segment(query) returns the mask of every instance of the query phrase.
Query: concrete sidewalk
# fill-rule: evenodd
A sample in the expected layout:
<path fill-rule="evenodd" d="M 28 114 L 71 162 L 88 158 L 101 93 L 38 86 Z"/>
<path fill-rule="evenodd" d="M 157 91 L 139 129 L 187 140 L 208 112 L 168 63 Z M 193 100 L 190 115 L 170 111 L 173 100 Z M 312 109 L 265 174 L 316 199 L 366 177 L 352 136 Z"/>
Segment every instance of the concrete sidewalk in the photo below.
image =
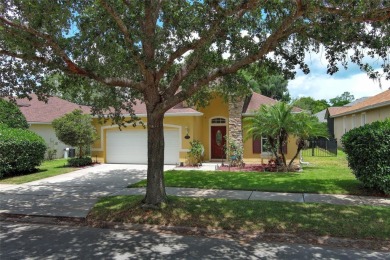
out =
<path fill-rule="evenodd" d="M 377 197 L 358 196 L 348 195 L 326 194 L 295 193 L 269 192 L 254 191 L 232 190 L 199 189 L 191 188 L 179 188 L 167 187 L 166 191 L 168 195 L 188 197 L 213 198 L 219 198 L 243 200 L 254 200 L 277 201 L 291 202 L 312 203 L 322 203 L 344 205 L 350 205 L 354 206 L 358 205 L 381 206 L 386 206 L 390 207 L 390 199 Z M 131 188 L 123 190 L 111 195 L 145 195 L 145 188 Z"/>

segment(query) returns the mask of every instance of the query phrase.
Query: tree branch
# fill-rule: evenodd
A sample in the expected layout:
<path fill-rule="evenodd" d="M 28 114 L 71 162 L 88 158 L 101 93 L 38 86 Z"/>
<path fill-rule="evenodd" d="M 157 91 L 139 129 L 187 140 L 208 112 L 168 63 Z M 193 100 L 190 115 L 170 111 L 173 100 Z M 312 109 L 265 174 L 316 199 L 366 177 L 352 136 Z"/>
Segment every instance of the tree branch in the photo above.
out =
<path fill-rule="evenodd" d="M 138 82 L 123 78 L 105 78 L 101 77 L 90 71 L 88 71 L 80 67 L 70 59 L 63 49 L 48 35 L 44 33 L 38 31 L 26 25 L 17 24 L 9 20 L 3 16 L 0 16 L 0 24 L 2 24 L 30 34 L 34 36 L 42 39 L 46 41 L 46 47 L 51 47 L 57 55 L 61 57 L 61 58 L 64 63 L 62 67 L 54 63 L 49 60 L 42 57 L 16 53 L 5 50 L 0 50 L 0 54 L 9 56 L 17 58 L 24 60 L 34 61 L 42 63 L 58 69 L 68 74 L 72 75 L 76 75 L 92 79 L 112 87 L 118 86 L 121 87 L 131 87 L 141 91 L 144 85 Z"/>
<path fill-rule="evenodd" d="M 158 72 L 156 77 L 156 81 L 160 81 L 161 79 L 173 64 L 175 60 L 181 56 L 188 51 L 193 50 L 200 49 L 208 43 L 215 38 L 216 34 L 219 32 L 221 21 L 224 18 L 229 16 L 236 15 L 236 19 L 238 19 L 244 15 L 247 10 L 254 8 L 259 5 L 259 1 L 253 0 L 244 1 L 236 6 L 236 8 L 226 12 L 222 18 L 215 21 L 211 24 L 210 29 L 203 32 L 203 36 L 196 40 L 186 45 L 179 48 L 171 54 L 167 61 L 161 68 Z"/>
<path fill-rule="evenodd" d="M 155 45 L 154 47 L 155 35 L 156 25 L 159 11 L 161 7 L 161 1 L 151 0 L 145 0 L 144 3 L 145 18 L 144 19 L 142 29 L 143 27 L 143 37 L 141 37 L 142 41 L 142 45 L 148 64 L 152 64 L 154 62 L 155 52 Z M 154 82 L 154 77 L 153 80 Z"/>
<path fill-rule="evenodd" d="M 9 20 L 3 16 L 1 14 L 0 19 L 0 24 L 2 24 L 28 33 L 34 36 L 42 39 L 46 41 L 47 43 L 46 47 L 52 47 L 55 53 L 63 60 L 66 65 L 68 70 L 72 72 L 73 74 L 82 75 L 86 75 L 89 73 L 83 69 L 73 62 L 68 56 L 65 52 L 50 36 L 50 35 L 40 32 L 26 25 L 18 24 L 15 23 Z"/>
<path fill-rule="evenodd" d="M 23 60 L 27 60 L 41 63 L 46 64 L 50 64 L 50 61 L 42 57 L 37 56 L 33 56 L 25 54 L 18 53 L 0 49 L 0 55 L 5 56 L 7 56 L 17 58 Z"/>
<path fill-rule="evenodd" d="M 134 47 L 134 42 L 131 37 L 130 33 L 127 27 L 123 21 L 113 8 L 104 0 L 100 0 L 100 2 L 103 7 L 112 18 L 113 18 L 121 32 L 123 33 L 126 42 L 127 42 L 129 50 L 130 50 L 130 55 L 135 59 L 142 74 L 146 77 L 150 76 L 150 72 L 148 71 L 146 66 L 142 59 L 140 57 L 137 51 Z M 129 1 L 125 1 L 125 5 L 126 4 L 130 5 Z"/>
<path fill-rule="evenodd" d="M 220 77 L 230 74 L 236 73 L 240 69 L 260 59 L 275 49 L 279 40 L 290 35 L 291 31 L 289 30 L 297 19 L 299 19 L 303 14 L 305 10 L 301 4 L 300 6 L 300 1 L 297 1 L 297 8 L 295 12 L 289 17 L 282 22 L 278 29 L 273 32 L 265 41 L 260 48 L 257 53 L 247 56 L 240 60 L 239 60 L 232 64 L 221 68 L 217 68 L 213 70 L 205 77 L 198 80 L 191 86 L 187 89 L 179 92 L 170 100 L 165 103 L 164 106 L 167 107 L 173 106 L 185 100 L 192 95 L 202 87 L 206 85 Z"/>
<path fill-rule="evenodd" d="M 330 7 L 321 6 L 318 6 L 314 7 L 315 12 L 320 13 L 325 13 L 337 15 L 344 18 L 348 18 L 348 20 L 355 22 L 378 22 L 385 21 L 390 19 L 390 7 L 383 8 L 368 12 L 358 16 L 352 16 L 350 10 L 347 10 Z"/>

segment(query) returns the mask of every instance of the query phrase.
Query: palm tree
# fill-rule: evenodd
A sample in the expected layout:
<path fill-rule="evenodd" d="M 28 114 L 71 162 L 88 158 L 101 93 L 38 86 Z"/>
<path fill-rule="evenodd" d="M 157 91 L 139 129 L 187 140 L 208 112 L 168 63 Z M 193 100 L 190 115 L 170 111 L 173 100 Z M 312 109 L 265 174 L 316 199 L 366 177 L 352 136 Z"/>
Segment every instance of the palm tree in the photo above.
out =
<path fill-rule="evenodd" d="M 328 137 L 329 135 L 326 124 L 320 122 L 316 116 L 310 115 L 306 113 L 298 113 L 294 115 L 294 119 L 295 125 L 293 135 L 297 137 L 296 144 L 297 142 L 297 149 L 296 153 L 289 163 L 288 168 L 290 169 L 294 160 L 296 159 L 300 152 L 305 146 L 305 141 L 315 137 Z"/>
<path fill-rule="evenodd" d="M 312 137 L 327 137 L 328 135 L 326 126 L 320 123 L 316 117 L 303 113 L 292 113 L 293 106 L 283 102 L 279 102 L 272 105 L 264 106 L 266 105 L 261 106 L 254 116 L 243 119 L 247 123 L 244 129 L 247 131 L 247 137 L 252 137 L 257 139 L 266 138 L 276 159 L 279 164 L 283 165 L 284 170 L 290 170 L 294 161 L 297 157 L 299 153 L 304 147 L 305 141 Z M 287 143 L 289 135 L 297 137 L 297 152 L 287 166 L 286 158 L 283 152 L 280 153 L 281 160 L 280 162 L 278 151 L 283 151 L 283 148 Z"/>
<path fill-rule="evenodd" d="M 293 107 L 289 105 L 284 102 L 279 102 L 272 105 L 262 105 L 253 117 L 248 117 L 243 120 L 248 123 L 245 128 L 245 129 L 250 137 L 261 139 L 262 137 L 266 138 L 271 148 L 273 154 L 278 162 L 283 165 L 284 169 L 287 170 L 287 165 L 285 155 L 281 153 L 281 162 L 279 158 L 278 151 L 283 151 L 283 146 L 286 145 L 289 134 L 293 132 L 295 127 L 294 118 L 292 112 Z"/>

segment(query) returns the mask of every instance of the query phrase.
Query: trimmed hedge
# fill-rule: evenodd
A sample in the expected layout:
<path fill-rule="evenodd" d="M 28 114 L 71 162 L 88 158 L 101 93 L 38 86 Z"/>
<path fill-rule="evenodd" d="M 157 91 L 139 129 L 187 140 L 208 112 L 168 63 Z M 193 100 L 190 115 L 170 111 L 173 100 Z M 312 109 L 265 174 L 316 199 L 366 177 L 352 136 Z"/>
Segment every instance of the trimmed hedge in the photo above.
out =
<path fill-rule="evenodd" d="M 27 129 L 29 126 L 25 117 L 20 110 L 17 105 L 14 104 L 1 98 L 0 99 L 0 124 L 4 124 L 11 128 L 18 128 Z"/>
<path fill-rule="evenodd" d="M 92 159 L 89 157 L 85 157 L 81 158 L 72 158 L 68 159 L 68 166 L 73 167 L 80 167 L 90 165 L 92 164 Z"/>
<path fill-rule="evenodd" d="M 390 194 L 390 119 L 383 121 L 379 121 L 356 128 L 351 130 L 344 135 L 341 140 L 347 155 L 349 166 L 352 170 L 358 180 L 362 182 L 365 187 L 381 191 L 386 194 Z"/>
<path fill-rule="evenodd" d="M 18 175 L 18 174 L 29 173 L 35 170 L 35 167 L 39 166 L 44 159 L 46 149 L 46 145 L 44 139 L 35 133 L 24 129 L 10 128 L 3 124 L 0 124 L 0 177 Z"/>

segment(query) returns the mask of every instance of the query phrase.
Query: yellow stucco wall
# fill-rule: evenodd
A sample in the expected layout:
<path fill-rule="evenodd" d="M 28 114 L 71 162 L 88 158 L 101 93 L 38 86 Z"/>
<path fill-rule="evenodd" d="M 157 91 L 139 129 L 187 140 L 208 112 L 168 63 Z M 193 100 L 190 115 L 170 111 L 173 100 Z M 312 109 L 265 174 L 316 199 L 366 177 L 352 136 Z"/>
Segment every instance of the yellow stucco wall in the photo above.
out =
<path fill-rule="evenodd" d="M 337 139 L 339 147 L 342 147 L 341 138 L 345 133 L 354 128 L 362 126 L 362 118 L 364 114 L 366 119 L 366 124 L 368 124 L 377 121 L 381 121 L 387 118 L 390 118 L 390 106 L 386 106 L 379 108 L 373 109 L 362 112 L 347 115 L 334 118 L 334 128 L 335 138 Z"/>
<path fill-rule="evenodd" d="M 171 116 L 167 115 L 164 119 L 164 124 L 165 128 L 172 126 L 178 127 L 181 132 L 181 145 L 179 157 L 180 162 L 187 163 L 188 161 L 188 157 L 187 153 L 190 147 L 190 142 L 194 140 L 198 140 L 203 144 L 205 149 L 204 160 L 209 162 L 211 153 L 210 142 L 211 120 L 218 117 L 226 119 L 227 134 L 229 130 L 229 106 L 224 100 L 224 99 L 218 96 L 214 96 L 214 98 L 206 108 L 197 108 L 198 111 L 204 114 L 201 116 Z M 92 147 L 92 156 L 100 162 L 105 162 L 106 154 L 105 156 L 106 144 L 105 142 L 107 131 L 119 131 L 119 127 L 115 125 L 113 127 L 110 121 L 101 126 L 95 118 L 93 122 L 97 130 L 100 139 L 96 141 Z M 260 163 L 260 154 L 253 154 L 252 144 L 252 140 L 248 139 L 244 144 L 244 160 L 248 162 Z M 289 138 L 287 158 L 292 158 L 296 150 L 295 138 Z M 126 131 L 133 131 L 141 128 L 141 126 L 133 127 L 131 125 L 121 130 Z M 146 118 L 142 116 L 141 120 L 146 124 L 148 124 Z M 184 137 L 187 133 L 187 127 L 190 139 L 185 139 Z"/>

